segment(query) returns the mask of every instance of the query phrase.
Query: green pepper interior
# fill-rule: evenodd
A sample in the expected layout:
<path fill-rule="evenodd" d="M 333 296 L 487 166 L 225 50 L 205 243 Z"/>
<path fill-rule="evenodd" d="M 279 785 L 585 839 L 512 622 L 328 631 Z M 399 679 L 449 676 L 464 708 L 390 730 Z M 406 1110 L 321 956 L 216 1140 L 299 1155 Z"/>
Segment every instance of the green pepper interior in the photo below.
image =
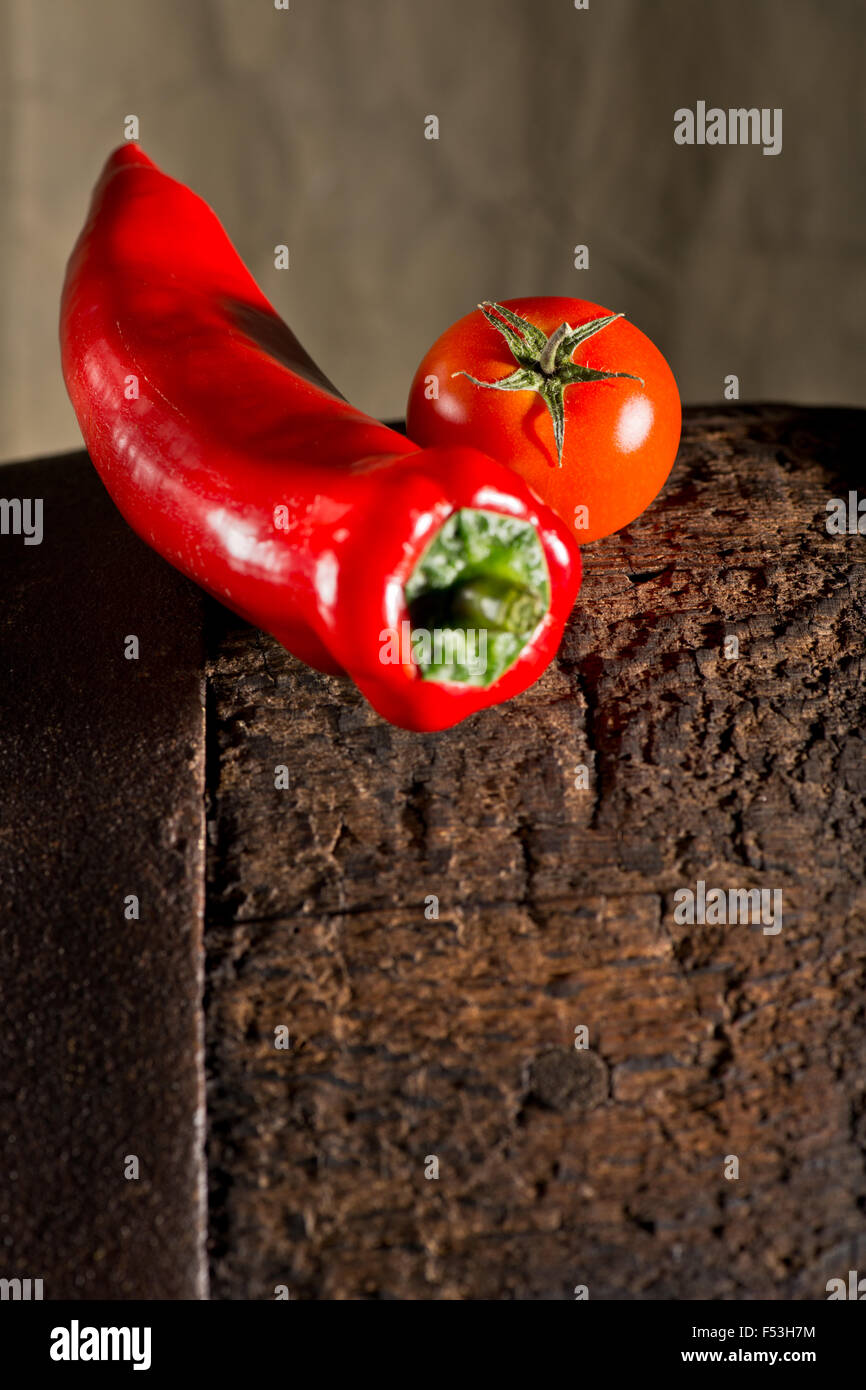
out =
<path fill-rule="evenodd" d="M 513 664 L 536 630 L 550 603 L 550 578 L 541 541 L 534 525 L 484 509 L 464 508 L 451 514 L 430 542 L 404 587 L 410 622 L 412 653 L 424 679 L 485 687 L 490 686 Z"/>

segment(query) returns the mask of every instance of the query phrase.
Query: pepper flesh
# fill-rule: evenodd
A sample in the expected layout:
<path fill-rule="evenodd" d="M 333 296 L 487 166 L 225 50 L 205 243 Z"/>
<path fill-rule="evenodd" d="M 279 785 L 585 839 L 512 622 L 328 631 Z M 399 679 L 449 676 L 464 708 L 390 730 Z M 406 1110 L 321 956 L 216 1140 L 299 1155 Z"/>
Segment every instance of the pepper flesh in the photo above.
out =
<path fill-rule="evenodd" d="M 527 688 L 555 654 L 580 583 L 580 552 L 565 526 L 506 465 L 468 447 L 424 449 L 349 405 L 321 373 L 251 278 L 213 212 L 193 191 L 162 173 L 136 144 L 123 145 L 111 155 L 94 192 L 88 219 L 70 258 L 60 310 L 63 374 L 91 457 L 118 508 L 136 532 L 177 568 L 250 622 L 272 633 L 291 653 L 320 670 L 350 676 L 377 711 L 396 725 L 417 730 L 439 730 Z M 487 687 L 423 679 L 414 661 L 382 661 L 383 637 L 409 619 L 404 587 L 424 551 L 454 510 L 484 509 L 530 523 L 539 534 L 550 579 L 550 604 L 512 666 Z"/>

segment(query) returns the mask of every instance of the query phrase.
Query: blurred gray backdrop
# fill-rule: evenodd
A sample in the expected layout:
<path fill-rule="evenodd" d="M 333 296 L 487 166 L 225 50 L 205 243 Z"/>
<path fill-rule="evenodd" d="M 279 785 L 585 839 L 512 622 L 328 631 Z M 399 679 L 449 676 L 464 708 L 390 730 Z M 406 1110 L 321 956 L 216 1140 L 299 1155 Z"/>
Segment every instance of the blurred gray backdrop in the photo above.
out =
<path fill-rule="evenodd" d="M 292 0 L 286 12 L 269 0 L 0 0 L 0 458 L 24 457 L 80 444 L 59 371 L 55 323 L 64 267 L 104 158 L 122 138 L 124 116 L 138 115 L 144 150 L 210 201 L 263 288 L 328 375 L 353 402 L 378 416 L 401 416 L 414 367 L 430 341 L 479 300 L 538 293 L 576 295 L 625 311 L 668 354 L 686 401 L 722 400 L 724 377 L 737 374 L 742 399 L 863 403 L 866 278 L 863 255 L 866 7 L 860 0 L 591 0 L 583 11 L 570 0 Z M 673 111 L 701 100 L 709 105 L 783 108 L 783 152 L 770 158 L 757 147 L 676 146 Z M 290 246 L 290 270 L 275 271 L 273 247 Z M 575 270 L 573 247 L 588 245 L 590 269 Z M 439 117 L 439 140 L 425 140 L 425 116 Z"/>

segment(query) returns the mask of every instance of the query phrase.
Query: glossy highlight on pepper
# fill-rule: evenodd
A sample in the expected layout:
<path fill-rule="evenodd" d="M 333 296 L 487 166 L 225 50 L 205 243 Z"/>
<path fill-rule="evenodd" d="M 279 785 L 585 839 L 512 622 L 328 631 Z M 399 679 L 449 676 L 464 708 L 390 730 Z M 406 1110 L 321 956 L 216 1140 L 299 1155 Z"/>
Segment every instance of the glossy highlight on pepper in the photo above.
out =
<path fill-rule="evenodd" d="M 580 584 L 580 554 L 567 528 L 506 465 L 468 446 L 424 449 L 349 405 L 320 371 L 256 285 L 214 214 L 193 191 L 162 173 L 135 143 L 113 152 L 94 191 L 89 216 L 69 262 L 61 307 L 61 345 L 64 376 L 90 455 L 116 505 L 134 530 L 170 562 L 244 618 L 270 632 L 300 659 L 325 672 L 349 675 L 378 712 L 393 723 L 415 730 L 445 729 L 476 711 L 516 695 L 534 681 L 554 655 Z M 422 669 L 414 658 L 383 661 L 381 633 L 411 621 L 411 608 L 426 602 L 440 624 L 454 630 L 476 621 L 490 634 L 504 621 L 520 625 L 512 655 L 488 684 L 463 678 L 458 668 Z M 457 512 L 498 516 L 528 527 L 541 549 L 547 578 L 542 585 L 507 567 L 501 546 L 472 553 L 479 526 L 464 527 L 461 581 L 427 601 L 422 559 Z"/>

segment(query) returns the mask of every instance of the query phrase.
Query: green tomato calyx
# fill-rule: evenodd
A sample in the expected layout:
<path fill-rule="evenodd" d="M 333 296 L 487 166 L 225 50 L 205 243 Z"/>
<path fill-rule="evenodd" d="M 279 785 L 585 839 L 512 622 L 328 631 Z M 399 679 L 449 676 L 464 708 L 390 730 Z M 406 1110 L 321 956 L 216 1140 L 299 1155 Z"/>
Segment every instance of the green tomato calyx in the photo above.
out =
<path fill-rule="evenodd" d="M 483 301 L 478 307 L 490 324 L 503 335 L 518 366 L 512 374 L 498 381 L 483 381 L 464 371 L 455 372 L 451 376 L 465 376 L 478 387 L 510 391 L 534 391 L 540 395 L 552 419 L 557 455 L 557 466 L 562 467 L 565 430 L 564 394 L 568 386 L 614 378 L 626 378 L 644 383 L 643 379 L 631 373 L 592 369 L 573 362 L 573 355 L 578 345 L 625 315 L 620 313 L 605 315 L 574 328 L 564 322 L 549 336 L 539 327 L 498 303 Z"/>

